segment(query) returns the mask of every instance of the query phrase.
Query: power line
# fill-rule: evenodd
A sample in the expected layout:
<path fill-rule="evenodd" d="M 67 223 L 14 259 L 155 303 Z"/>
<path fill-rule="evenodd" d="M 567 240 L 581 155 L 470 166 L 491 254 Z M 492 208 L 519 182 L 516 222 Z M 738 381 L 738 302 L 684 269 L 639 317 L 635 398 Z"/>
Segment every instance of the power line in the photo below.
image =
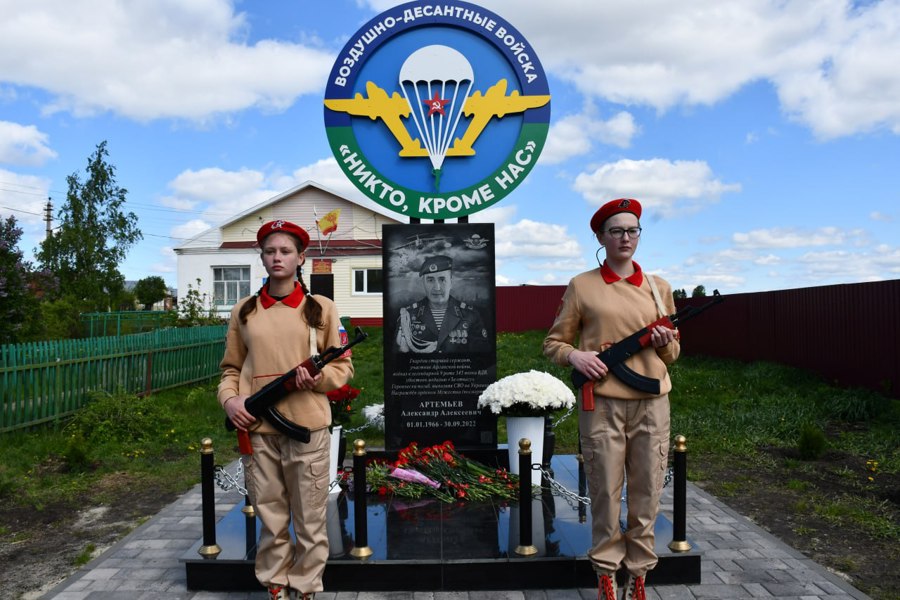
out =
<path fill-rule="evenodd" d="M 11 211 L 18 212 L 31 215 L 40 216 L 45 216 L 41 213 L 37 213 L 7 206 L 3 205 L 0 205 L 0 208 L 3 208 Z"/>

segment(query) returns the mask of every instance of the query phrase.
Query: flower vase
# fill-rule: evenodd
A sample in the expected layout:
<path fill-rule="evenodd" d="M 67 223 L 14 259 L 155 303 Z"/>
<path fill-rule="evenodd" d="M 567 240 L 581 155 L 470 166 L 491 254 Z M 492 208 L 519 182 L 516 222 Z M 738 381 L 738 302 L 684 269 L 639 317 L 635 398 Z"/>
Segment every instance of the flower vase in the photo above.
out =
<path fill-rule="evenodd" d="M 510 470 L 514 474 L 519 474 L 519 440 L 526 437 L 531 443 L 531 463 L 541 465 L 543 457 L 543 450 L 545 421 L 543 416 L 531 417 L 519 417 L 507 416 L 506 420 Z M 541 486 L 541 471 L 531 469 L 531 484 Z"/>
<path fill-rule="evenodd" d="M 335 494 L 341 492 L 341 487 L 338 485 L 331 486 L 331 483 L 337 478 L 338 468 L 343 462 L 343 452 L 341 451 L 343 434 L 341 425 L 337 425 L 332 428 L 330 441 L 329 485 L 329 494 Z"/>

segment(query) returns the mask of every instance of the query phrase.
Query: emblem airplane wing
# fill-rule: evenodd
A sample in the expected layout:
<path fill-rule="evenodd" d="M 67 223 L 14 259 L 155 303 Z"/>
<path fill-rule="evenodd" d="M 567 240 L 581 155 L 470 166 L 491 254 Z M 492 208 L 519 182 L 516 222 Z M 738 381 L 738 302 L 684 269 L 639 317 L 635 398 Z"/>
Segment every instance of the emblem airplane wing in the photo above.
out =
<path fill-rule="evenodd" d="M 407 101 L 397 91 L 389 97 L 386 91 L 370 80 L 366 85 L 367 98 L 358 92 L 352 99 L 325 99 L 324 103 L 326 107 L 337 112 L 345 112 L 354 116 L 365 116 L 372 120 L 381 119 L 401 146 L 399 155 L 405 157 L 428 157 L 427 153 L 418 139 L 413 139 L 402 122 L 401 117 L 405 118 L 409 117 L 411 110 Z"/>
<path fill-rule="evenodd" d="M 473 117 L 465 133 L 462 138 L 456 138 L 453 146 L 447 154 L 449 156 L 470 156 L 475 154 L 473 145 L 493 117 L 501 118 L 509 114 L 520 113 L 532 108 L 537 108 L 545 105 L 550 101 L 551 95 L 539 95 L 523 96 L 515 89 L 507 96 L 508 81 L 502 78 L 482 95 L 480 91 L 474 93 L 468 98 L 464 107 L 464 115 Z"/>

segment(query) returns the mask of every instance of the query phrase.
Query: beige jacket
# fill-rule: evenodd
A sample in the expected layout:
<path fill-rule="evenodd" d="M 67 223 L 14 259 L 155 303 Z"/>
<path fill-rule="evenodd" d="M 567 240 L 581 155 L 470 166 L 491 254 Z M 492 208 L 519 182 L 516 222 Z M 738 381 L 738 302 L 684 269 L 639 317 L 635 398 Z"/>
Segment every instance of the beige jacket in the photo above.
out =
<path fill-rule="evenodd" d="M 556 364 L 568 366 L 568 357 L 578 343 L 577 349 L 598 352 L 660 318 L 645 272 L 640 288 L 623 279 L 607 285 L 598 268 L 578 275 L 571 280 L 564 294 L 560 310 L 543 344 L 543 353 Z M 660 394 L 667 394 L 672 388 L 666 365 L 673 363 L 680 355 L 680 343 L 676 341 L 658 349 L 647 348 L 628 359 L 625 364 L 639 374 L 660 380 Z M 595 383 L 594 396 L 621 399 L 641 399 L 653 396 L 626 386 L 613 374 Z M 654 277 L 668 316 L 676 312 L 670 284 L 659 277 Z"/>
<path fill-rule="evenodd" d="M 222 373 L 218 391 L 218 400 L 222 406 L 229 398 L 240 394 L 251 395 L 279 376 L 294 368 L 310 356 L 310 330 L 302 315 L 303 308 L 309 299 L 305 297 L 296 309 L 279 302 L 265 310 L 255 295 L 241 301 L 233 307 L 227 332 L 225 353 L 220 365 Z M 296 424 L 315 430 L 327 427 L 331 422 L 331 409 L 325 392 L 335 389 L 348 382 L 354 373 L 350 357 L 340 357 L 323 368 L 323 378 L 314 390 L 301 390 L 290 393 L 276 404 L 276 408 L 286 417 Z M 331 346 L 339 347 L 341 343 L 338 328 L 340 323 L 335 303 L 328 298 L 318 295 L 314 297 L 322 306 L 324 327 L 316 331 L 318 353 Z M 249 315 L 246 324 L 241 324 L 238 314 L 243 302 L 257 302 L 257 309 Z M 254 431 L 261 433 L 277 433 L 265 419 L 258 419 Z"/>

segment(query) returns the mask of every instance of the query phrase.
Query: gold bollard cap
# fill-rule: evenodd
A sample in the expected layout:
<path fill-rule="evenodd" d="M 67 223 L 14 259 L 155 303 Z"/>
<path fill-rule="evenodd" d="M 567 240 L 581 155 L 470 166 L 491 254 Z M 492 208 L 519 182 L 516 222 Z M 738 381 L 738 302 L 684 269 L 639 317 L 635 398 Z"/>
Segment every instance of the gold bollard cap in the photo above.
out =
<path fill-rule="evenodd" d="M 687 448 L 686 447 L 686 440 L 685 436 L 681 435 L 676 435 L 675 438 L 675 449 L 674 447 L 675 452 L 686 452 Z"/>
<path fill-rule="evenodd" d="M 200 450 L 201 454 L 211 454 L 213 451 L 213 442 L 211 438 L 207 437 L 201 440 L 201 446 Z"/>
<path fill-rule="evenodd" d="M 531 449 L 532 442 L 527 438 L 521 438 L 519 441 L 519 454 L 531 454 L 532 450 Z"/>
<path fill-rule="evenodd" d="M 353 454 L 358 456 L 362 456 L 366 454 L 366 444 L 365 440 L 361 439 L 356 439 L 353 443 L 354 449 Z"/>

